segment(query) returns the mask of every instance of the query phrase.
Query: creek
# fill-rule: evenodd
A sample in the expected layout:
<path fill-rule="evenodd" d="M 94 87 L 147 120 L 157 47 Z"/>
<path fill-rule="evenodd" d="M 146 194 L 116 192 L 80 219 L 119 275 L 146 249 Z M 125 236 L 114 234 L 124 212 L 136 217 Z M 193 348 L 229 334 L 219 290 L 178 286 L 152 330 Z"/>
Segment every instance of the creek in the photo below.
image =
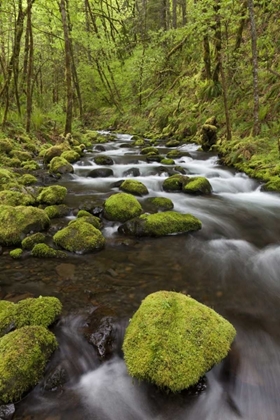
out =
<path fill-rule="evenodd" d="M 198 420 L 278 420 L 280 415 L 280 278 L 279 274 L 280 260 L 280 194 L 263 192 L 260 183 L 232 170 L 221 166 L 216 155 L 199 151 L 195 144 L 184 145 L 181 149 L 190 153 L 190 157 L 176 158 L 176 164 L 184 168 L 189 176 L 206 176 L 214 189 L 211 196 L 191 196 L 181 193 L 168 193 L 162 190 L 162 183 L 173 166 L 162 168 L 162 164 L 155 162 L 148 163 L 136 148 L 131 147 L 131 135 L 118 135 L 118 140 L 104 145 L 106 152 L 98 152 L 95 148 L 74 166 L 75 172 L 62 178 L 59 183 L 68 189 L 66 204 L 72 208 L 98 207 L 114 192 L 120 191 L 113 183 L 124 178 L 124 172 L 132 167 L 139 169 L 140 174 L 136 179 L 143 182 L 149 190 L 149 197 L 163 196 L 172 199 L 176 211 L 192 214 L 202 220 L 202 230 L 191 234 L 173 235 L 161 238 L 129 238 L 121 236 L 117 231 L 119 224 L 111 222 L 105 225 L 103 232 L 106 237 L 106 248 L 97 254 L 75 255 L 64 260 L 46 260 L 30 258 L 14 261 L 7 255 L 1 255 L 0 298 L 15 300 L 27 296 L 51 295 L 60 298 L 64 307 L 63 317 L 53 329 L 61 345 L 48 366 L 47 373 L 63 365 L 64 384 L 49 390 L 44 387 L 45 379 L 17 405 L 13 419 L 68 420 Z M 133 381 L 128 375 L 121 355 L 121 344 L 126 324 L 145 296 L 159 290 L 171 290 L 186 293 L 214 309 L 234 324 L 238 333 L 229 356 L 206 374 L 206 389 L 198 393 L 183 392 L 177 395 L 167 394 L 150 385 Z M 111 357 L 101 361 L 92 345 L 87 342 L 82 331 L 95 308 L 104 308 L 114 321 L 116 342 L 113 347 Z M 112 157 L 114 175 L 108 178 L 87 178 L 89 171 L 98 167 L 92 158 L 99 153 Z M 147 196 L 138 198 L 145 210 Z M 159 147 L 160 154 L 166 154 L 171 148 Z"/>

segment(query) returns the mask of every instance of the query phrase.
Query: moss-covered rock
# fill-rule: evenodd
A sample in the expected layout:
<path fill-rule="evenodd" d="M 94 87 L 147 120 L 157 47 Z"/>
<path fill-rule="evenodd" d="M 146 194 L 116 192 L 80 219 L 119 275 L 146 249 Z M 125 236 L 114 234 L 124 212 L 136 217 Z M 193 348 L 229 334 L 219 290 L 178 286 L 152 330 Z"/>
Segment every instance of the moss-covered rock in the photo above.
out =
<path fill-rule="evenodd" d="M 64 204 L 60 204 L 58 205 L 53 205 L 45 207 L 44 210 L 50 219 L 58 218 L 67 216 L 70 212 L 70 210 L 68 206 Z"/>
<path fill-rule="evenodd" d="M 136 139 L 132 141 L 132 145 L 136 147 L 141 147 L 145 146 L 146 142 L 143 138 L 139 138 L 137 139 Z"/>
<path fill-rule="evenodd" d="M 10 152 L 10 156 L 12 157 L 20 160 L 20 162 L 24 162 L 31 161 L 33 159 L 32 154 L 29 153 L 25 151 L 18 150 L 14 150 Z"/>
<path fill-rule="evenodd" d="M 37 178 L 34 176 L 30 174 L 24 174 L 21 178 L 21 183 L 24 185 L 31 185 L 36 183 L 37 182 Z"/>
<path fill-rule="evenodd" d="M 73 173 L 74 171 L 74 169 L 72 165 L 65 159 L 61 157 L 54 157 L 51 161 L 49 165 L 49 172 L 52 174 L 60 174 Z"/>
<path fill-rule="evenodd" d="M 77 215 L 77 220 L 82 221 L 89 223 L 96 228 L 100 230 L 102 227 L 101 221 L 99 218 L 84 210 L 80 210 Z M 71 223 L 75 221 L 70 222 Z"/>
<path fill-rule="evenodd" d="M 50 163 L 53 158 L 61 156 L 64 151 L 68 149 L 67 148 L 65 145 L 61 144 L 62 145 L 52 146 L 47 149 L 42 149 L 40 153 L 40 156 L 43 156 L 44 163 L 46 164 Z"/>
<path fill-rule="evenodd" d="M 154 210 L 159 211 L 163 211 L 172 210 L 174 207 L 174 205 L 171 199 L 164 197 L 148 197 L 146 201 Z"/>
<path fill-rule="evenodd" d="M 11 251 L 10 250 L 10 255 L 13 259 L 17 259 L 21 258 L 23 251 L 21 248 L 17 248 L 15 249 Z"/>
<path fill-rule="evenodd" d="M 5 190 L 7 190 L 11 188 L 18 188 L 19 186 L 18 178 L 17 174 L 16 174 L 10 170 L 2 168 L 0 168 L 0 191 Z"/>
<path fill-rule="evenodd" d="M 175 163 L 173 159 L 165 158 L 160 161 L 160 162 L 165 165 L 173 165 Z"/>
<path fill-rule="evenodd" d="M 47 215 L 43 210 L 29 206 L 19 206 L 15 207 L 2 205 L 0 207 L 0 244 L 9 246 L 10 245 L 15 245 L 20 243 L 28 233 L 42 231 L 49 227 L 50 221 Z"/>
<path fill-rule="evenodd" d="M 23 327 L 0 338 L 0 402 L 5 403 L 16 402 L 21 398 L 24 393 L 37 384 L 43 373 L 47 362 L 52 353 L 57 347 L 57 342 L 54 335 L 45 328 L 40 326 L 34 326 L 32 327 Z"/>
<path fill-rule="evenodd" d="M 165 211 L 167 212 L 152 214 L 144 214 L 137 218 L 129 220 L 119 227 L 119 232 L 127 235 L 131 235 L 141 237 L 143 236 L 158 237 L 176 233 L 184 233 L 201 229 L 202 225 L 199 219 L 190 214 L 183 214 L 173 211 Z"/>
<path fill-rule="evenodd" d="M 173 139 L 169 140 L 166 144 L 166 147 L 176 147 L 180 145 L 180 141 L 179 141 L 175 139 Z"/>
<path fill-rule="evenodd" d="M 179 174 L 175 174 L 165 179 L 162 186 L 164 191 L 171 191 L 169 192 L 176 191 L 182 191 L 182 190 L 184 186 L 188 182 L 189 178 L 186 176 Z"/>
<path fill-rule="evenodd" d="M 94 157 L 94 162 L 98 165 L 113 165 L 114 163 L 113 159 L 111 157 L 103 155 L 99 155 L 99 156 Z"/>
<path fill-rule="evenodd" d="M 177 159 L 183 157 L 190 157 L 190 154 L 187 152 L 182 151 L 177 149 L 173 150 L 172 150 L 168 152 L 166 156 L 167 156 L 167 158 L 173 159 Z"/>
<path fill-rule="evenodd" d="M 43 243 L 45 242 L 46 238 L 44 234 L 40 232 L 36 232 L 38 233 L 32 234 L 23 239 L 21 243 L 22 248 L 27 250 L 31 250 L 36 244 Z"/>
<path fill-rule="evenodd" d="M 104 206 L 104 217 L 109 220 L 124 222 L 128 220 L 138 216 L 142 213 L 142 209 L 141 205 L 135 197 L 130 194 L 124 193 L 118 193 L 111 196 L 105 201 Z"/>
<path fill-rule="evenodd" d="M 31 254 L 33 257 L 42 258 L 66 258 L 67 256 L 67 254 L 66 253 L 52 248 L 46 244 L 44 243 L 37 243 L 32 249 Z"/>
<path fill-rule="evenodd" d="M 40 168 L 40 166 L 36 161 L 32 160 L 30 161 L 24 162 L 23 161 L 21 167 L 22 165 L 23 169 L 31 171 L 34 171 Z"/>
<path fill-rule="evenodd" d="M 236 332 L 231 324 L 213 310 L 189 297 L 179 293 L 164 291 L 159 291 L 146 297 L 137 311 L 132 318 L 126 331 L 123 346 L 124 358 L 130 375 L 140 380 L 146 380 L 155 384 L 161 388 L 167 388 L 173 392 L 177 392 L 197 383 L 202 376 L 226 356 L 234 339 Z"/>
<path fill-rule="evenodd" d="M 142 149 L 141 150 L 141 154 L 148 155 L 159 155 L 159 152 L 157 148 L 152 146 L 147 146 L 149 147 L 146 147 Z"/>
<path fill-rule="evenodd" d="M 78 161 L 80 158 L 81 154 L 74 150 L 66 150 L 68 151 L 64 151 L 61 155 L 62 158 L 66 159 L 69 163 L 73 163 Z"/>
<path fill-rule="evenodd" d="M 120 186 L 120 188 L 121 190 L 130 194 L 141 196 L 145 195 L 149 193 L 147 187 L 141 182 L 136 180 L 130 179 L 126 179 L 125 182 L 124 180 Z"/>
<path fill-rule="evenodd" d="M 68 226 L 59 231 L 54 235 L 53 239 L 56 244 L 68 251 L 77 253 L 82 254 L 91 252 L 103 249 L 105 245 L 105 239 L 101 232 L 91 224 L 86 222 L 81 217 L 81 220 L 76 220 L 69 223 Z"/>
<path fill-rule="evenodd" d="M 21 301 L 16 304 L 5 301 L 0 301 L 0 337 L 13 329 L 31 325 L 39 325 L 47 327 L 53 323 L 61 313 L 62 307 L 61 303 L 56 297 L 41 297 L 37 298 L 28 298 Z"/>
<path fill-rule="evenodd" d="M 187 183 L 183 186 L 182 191 L 185 193 L 193 195 L 207 195 L 211 194 L 212 191 L 212 187 L 209 181 L 204 177 L 194 177 L 188 179 Z"/>
<path fill-rule="evenodd" d="M 51 185 L 53 186 L 44 187 L 40 192 L 36 200 L 40 203 L 52 205 L 58 204 L 62 203 L 65 198 L 67 193 L 67 189 L 65 187 L 57 185 Z"/>
<path fill-rule="evenodd" d="M 36 200 L 33 196 L 27 193 L 19 192 L 20 191 L 2 190 L 4 191 L 0 191 L 0 202 L 2 205 L 13 206 L 17 206 L 21 205 L 25 206 L 34 205 Z"/>
<path fill-rule="evenodd" d="M 0 139 L 0 153 L 4 153 L 8 154 L 12 151 L 13 147 L 13 144 L 11 140 L 7 138 L 5 139 Z"/>

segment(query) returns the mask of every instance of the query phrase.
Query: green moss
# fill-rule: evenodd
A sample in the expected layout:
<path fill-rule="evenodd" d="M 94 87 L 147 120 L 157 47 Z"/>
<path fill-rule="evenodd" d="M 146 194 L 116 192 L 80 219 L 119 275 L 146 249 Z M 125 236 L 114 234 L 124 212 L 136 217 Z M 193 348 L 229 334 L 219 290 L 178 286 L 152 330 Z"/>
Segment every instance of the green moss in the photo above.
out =
<path fill-rule="evenodd" d="M 107 143 L 108 141 L 108 139 L 104 136 L 95 131 L 87 130 L 83 138 L 83 141 L 88 147 L 93 144 L 100 144 Z"/>
<path fill-rule="evenodd" d="M 81 221 L 89 223 L 96 228 L 100 230 L 102 226 L 101 221 L 98 217 L 97 217 L 84 210 L 80 210 L 77 215 L 77 221 Z M 74 221 L 73 221 L 69 223 L 76 222 Z"/>
<path fill-rule="evenodd" d="M 137 236 L 145 236 L 158 237 L 176 233 L 184 233 L 201 229 L 202 225 L 199 219 L 190 214 L 183 214 L 173 211 L 165 211 L 167 212 L 152 214 L 142 214 L 139 218 L 135 218 L 127 222 L 119 228 L 121 233 Z"/>
<path fill-rule="evenodd" d="M 156 210 L 164 211 L 171 210 L 175 207 L 174 206 L 173 202 L 169 198 L 163 197 L 151 197 L 147 199 L 147 202 L 151 204 Z"/>
<path fill-rule="evenodd" d="M 24 185 L 31 185 L 36 183 L 37 182 L 37 178 L 34 176 L 30 174 L 24 174 L 21 178 L 21 183 Z"/>
<path fill-rule="evenodd" d="M 186 176 L 179 174 L 175 174 L 165 179 L 162 186 L 164 191 L 181 191 L 183 187 L 188 181 L 189 178 Z"/>
<path fill-rule="evenodd" d="M 67 257 L 66 253 L 62 252 L 63 251 L 56 250 L 44 243 L 37 243 L 32 249 L 31 254 L 33 257 L 42 258 L 63 258 Z"/>
<path fill-rule="evenodd" d="M 32 171 L 36 170 L 40 168 L 40 166 L 36 161 L 32 160 L 27 162 L 22 162 L 22 165 L 23 169 L 27 170 Z"/>
<path fill-rule="evenodd" d="M 94 157 L 94 162 L 98 165 L 113 165 L 114 162 L 113 161 L 110 157 L 102 155 L 101 155 Z"/>
<path fill-rule="evenodd" d="M 13 303 L 8 301 L 2 300 L 0 300 L 0 337 L 1 337 L 15 328 L 15 309 L 16 305 Z"/>
<path fill-rule="evenodd" d="M 13 144 L 11 140 L 9 139 L 1 139 L 0 142 L 0 153 L 5 153 L 7 154 L 12 151 L 13 147 Z"/>
<path fill-rule="evenodd" d="M 173 159 L 172 159 L 165 158 L 161 160 L 161 163 L 167 165 L 173 165 L 175 163 Z"/>
<path fill-rule="evenodd" d="M 10 152 L 10 156 L 14 158 L 18 159 L 22 162 L 24 162 L 32 160 L 32 155 L 30 153 L 18 150 L 14 150 Z"/>
<path fill-rule="evenodd" d="M 161 388 L 167 388 L 174 392 L 178 392 L 198 382 L 201 377 L 216 364 L 220 362 L 228 353 L 236 332 L 233 326 L 213 310 L 189 297 L 180 293 L 160 291 L 146 297 L 137 311 L 132 318 L 126 331 L 123 345 L 124 357 L 130 375 L 139 379 L 154 383 Z"/>
<path fill-rule="evenodd" d="M 57 185 L 53 185 L 48 187 L 44 187 L 40 192 L 37 198 L 37 199 L 39 203 L 43 203 L 51 205 L 58 204 L 62 203 L 65 198 L 67 193 L 67 189 L 65 187 Z"/>
<path fill-rule="evenodd" d="M 41 157 L 42 155 L 45 164 L 47 164 L 51 162 L 51 161 L 54 157 L 58 157 L 62 155 L 62 153 L 68 149 L 67 145 L 63 144 L 59 144 L 61 145 L 49 147 L 51 148 L 41 150 L 40 155 Z"/>
<path fill-rule="evenodd" d="M 187 182 L 183 187 L 183 192 L 188 194 L 199 195 L 205 195 L 211 194 L 212 190 L 212 187 L 209 181 L 204 177 L 192 177 L 194 178 L 189 178 Z"/>
<path fill-rule="evenodd" d="M 26 392 L 32 387 L 36 385 L 43 374 L 47 362 L 52 353 L 57 347 L 57 343 L 54 335 L 45 328 L 39 326 L 21 328 L 4 336 L 0 340 L 0 399 L 2 403 L 17 402 L 22 396 Z"/>
<path fill-rule="evenodd" d="M 105 239 L 100 231 L 90 224 L 82 220 L 71 221 L 67 227 L 59 231 L 54 235 L 53 239 L 56 244 L 68 251 L 82 254 L 95 251 L 104 248 L 105 243 Z"/>
<path fill-rule="evenodd" d="M 13 259 L 17 259 L 21 258 L 23 251 L 21 248 L 17 248 L 15 249 L 11 251 L 10 250 L 10 255 Z"/>
<path fill-rule="evenodd" d="M 45 235 L 43 233 L 39 232 L 37 232 L 37 233 L 30 235 L 23 239 L 21 243 L 23 249 L 30 250 L 34 247 L 35 244 L 44 243 L 46 239 Z"/>
<path fill-rule="evenodd" d="M 31 194 L 23 193 L 18 191 L 2 190 L 4 191 L 0 191 L 0 201 L 2 205 L 13 206 L 17 206 L 21 205 L 25 206 L 34 205 L 35 203 L 35 198 L 30 195 Z"/>
<path fill-rule="evenodd" d="M 80 153 L 74 150 L 66 150 L 68 151 L 64 151 L 61 155 L 62 158 L 66 159 L 69 163 L 73 163 L 78 161 L 80 158 Z"/>
<path fill-rule="evenodd" d="M 142 213 L 142 209 L 141 205 L 135 197 L 130 194 L 122 193 L 118 193 L 111 196 L 105 201 L 104 206 L 104 215 L 106 219 L 111 220 L 123 222 L 138 216 Z"/>
<path fill-rule="evenodd" d="M 126 179 L 125 182 L 124 180 L 120 186 L 120 189 L 123 190 L 123 191 L 134 195 L 141 196 L 145 195 L 149 193 L 147 187 L 141 182 L 136 180 L 130 179 Z"/>
<path fill-rule="evenodd" d="M 180 141 L 179 141 L 175 139 L 173 139 L 169 140 L 166 144 L 166 147 L 176 147 L 180 145 Z"/>
<path fill-rule="evenodd" d="M 172 150 L 168 152 L 166 156 L 168 157 L 166 158 L 175 159 L 180 158 L 184 156 L 189 157 L 190 157 L 190 154 L 188 152 L 184 152 L 179 150 L 174 149 L 176 150 Z"/>
<path fill-rule="evenodd" d="M 145 145 L 146 143 L 146 141 L 142 138 L 138 139 L 137 139 L 132 142 L 132 145 L 137 147 L 141 147 Z"/>
<path fill-rule="evenodd" d="M 262 190 L 267 191 L 280 191 L 280 178 L 278 177 L 272 177 L 269 182 L 266 183 L 262 188 Z"/>
<path fill-rule="evenodd" d="M 49 218 L 43 210 L 29 206 L 19 206 L 15 207 L 2 205 L 0 207 L 0 244 L 9 246 L 19 244 L 26 235 L 32 231 L 35 232 L 41 231 L 45 229 L 49 226 L 50 222 Z"/>
<path fill-rule="evenodd" d="M 61 157 L 54 157 L 51 161 L 49 165 L 49 172 L 53 174 L 57 174 L 72 173 L 74 172 L 74 170 L 71 164 L 65 159 Z"/>
<path fill-rule="evenodd" d="M 156 147 L 150 146 L 148 147 L 146 147 L 141 150 L 141 154 L 148 155 L 158 155 L 159 153 L 158 149 Z"/>
<path fill-rule="evenodd" d="M 63 204 L 59 204 L 61 205 L 54 205 L 45 207 L 44 210 L 50 219 L 63 217 L 69 215 L 69 207 Z"/>
<path fill-rule="evenodd" d="M 1 168 L 0 169 L 0 191 L 3 190 L 7 190 L 11 188 L 19 187 L 18 178 L 18 176 L 13 172 L 7 169 Z"/>

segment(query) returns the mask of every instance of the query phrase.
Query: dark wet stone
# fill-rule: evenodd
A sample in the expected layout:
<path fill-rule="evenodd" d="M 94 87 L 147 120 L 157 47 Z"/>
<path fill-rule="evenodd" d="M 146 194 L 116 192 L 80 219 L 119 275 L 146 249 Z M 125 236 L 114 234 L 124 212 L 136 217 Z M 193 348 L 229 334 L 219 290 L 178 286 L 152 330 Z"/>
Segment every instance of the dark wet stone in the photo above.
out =
<path fill-rule="evenodd" d="M 5 405 L 1 405 L 0 408 L 0 420 L 11 420 L 15 412 L 15 408 L 14 404 L 9 404 Z"/>
<path fill-rule="evenodd" d="M 105 178 L 106 177 L 110 177 L 114 175 L 114 173 L 112 169 L 110 168 L 97 168 L 89 172 L 87 176 L 89 177 L 96 178 L 101 177 Z"/>
<path fill-rule="evenodd" d="M 111 184 L 110 185 L 111 188 L 119 188 L 124 181 L 124 179 L 122 179 L 120 180 L 115 182 Z"/>
<path fill-rule="evenodd" d="M 123 172 L 123 176 L 131 176 L 135 177 L 140 176 L 140 170 L 137 168 L 129 168 L 129 169 Z"/>
<path fill-rule="evenodd" d="M 92 209 L 91 213 L 95 216 L 99 217 L 102 213 L 103 211 L 103 207 L 99 206 L 95 207 L 94 209 Z"/>
<path fill-rule="evenodd" d="M 95 148 L 96 151 L 99 151 L 104 152 L 106 150 L 104 146 L 100 145 L 96 145 Z"/>
<path fill-rule="evenodd" d="M 154 171 L 153 174 L 156 175 L 168 174 L 170 177 L 173 173 L 174 175 L 174 171 L 173 168 L 163 167 L 165 166 L 160 166 L 155 168 L 154 167 Z"/>
<path fill-rule="evenodd" d="M 2 255 L 3 251 L 3 247 L 1 245 L 0 247 L 0 255 Z"/>
<path fill-rule="evenodd" d="M 119 145 L 119 148 L 127 148 L 129 145 L 130 144 L 124 143 L 123 143 Z"/>
<path fill-rule="evenodd" d="M 146 156 L 146 161 L 149 162 L 161 162 L 161 161 L 163 158 L 163 156 L 156 155 L 152 155 L 150 156 Z"/>
<path fill-rule="evenodd" d="M 68 375 L 65 369 L 62 365 L 58 365 L 60 366 L 56 366 L 51 372 L 50 371 L 44 381 L 43 388 L 44 386 L 44 390 L 49 391 L 55 390 L 63 385 L 69 380 Z"/>
<path fill-rule="evenodd" d="M 99 165 L 112 165 L 114 164 L 113 159 L 108 156 L 100 155 L 95 157 L 94 158 L 94 162 Z"/>

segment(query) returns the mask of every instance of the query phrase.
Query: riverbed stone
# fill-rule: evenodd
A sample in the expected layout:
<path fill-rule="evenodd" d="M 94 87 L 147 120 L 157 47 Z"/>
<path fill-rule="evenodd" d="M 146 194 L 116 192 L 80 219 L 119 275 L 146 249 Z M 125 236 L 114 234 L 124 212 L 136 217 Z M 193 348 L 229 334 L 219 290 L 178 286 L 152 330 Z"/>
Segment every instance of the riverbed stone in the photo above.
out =
<path fill-rule="evenodd" d="M 134 196 L 130 194 L 124 193 L 118 193 L 114 194 L 107 199 L 104 204 L 104 217 L 109 220 L 116 221 L 124 222 L 135 217 L 139 216 L 142 212 L 142 206 Z"/>
<path fill-rule="evenodd" d="M 162 186 L 164 191 L 172 192 L 182 191 L 183 186 L 188 183 L 189 177 L 179 174 L 175 174 L 165 179 Z"/>
<path fill-rule="evenodd" d="M 146 203 L 155 211 L 163 211 L 172 210 L 174 207 L 172 200 L 166 197 L 150 197 L 146 199 Z"/>
<path fill-rule="evenodd" d="M 83 254 L 103 249 L 105 245 L 105 239 L 101 232 L 91 224 L 83 220 L 83 216 L 79 221 L 79 219 L 72 221 L 64 228 L 56 233 L 53 238 L 54 242 L 59 246 L 68 251 L 80 254 Z"/>
<path fill-rule="evenodd" d="M 41 326 L 26 326 L 3 336 L 0 340 L 0 401 L 3 403 L 9 403 L 18 401 L 24 393 L 36 385 L 43 374 L 47 361 L 53 352 L 57 347 L 57 342 L 55 336 L 45 328 Z"/>
<path fill-rule="evenodd" d="M 47 204 L 51 205 L 60 204 L 64 201 L 65 198 L 67 193 L 67 189 L 65 187 L 58 185 L 53 185 L 51 186 L 45 187 L 41 189 L 39 194 L 36 200 L 40 203 Z"/>
<path fill-rule="evenodd" d="M 35 199 L 32 195 L 27 192 L 28 191 L 24 192 L 9 190 L 2 190 L 4 191 L 0 191 L 0 201 L 2 205 L 16 206 L 23 205 L 25 206 L 34 205 L 36 200 Z"/>
<path fill-rule="evenodd" d="M 44 243 L 46 240 L 46 235 L 41 232 L 37 232 L 37 233 L 29 235 L 22 240 L 21 244 L 22 248 L 27 250 L 31 250 L 34 246 L 35 245 L 39 243 Z"/>
<path fill-rule="evenodd" d="M 50 220 L 44 210 L 40 209 L 30 206 L 16 206 L 16 207 L 1 205 L 0 208 L 0 244 L 9 246 L 19 244 L 24 238 L 28 233 L 42 231 L 46 229 L 50 224 Z"/>
<path fill-rule="evenodd" d="M 111 157 L 103 155 L 99 155 L 94 157 L 94 162 L 98 165 L 113 165 L 114 163 L 113 159 Z"/>
<path fill-rule="evenodd" d="M 99 178 L 99 177 L 103 178 L 110 177 L 114 176 L 114 173 L 112 169 L 110 168 L 98 168 L 91 170 L 87 175 L 87 177 L 95 178 Z"/>
<path fill-rule="evenodd" d="M 196 195 L 207 195 L 211 194 L 212 190 L 212 187 L 210 183 L 207 178 L 203 177 L 195 177 L 191 178 L 188 178 L 187 183 L 182 187 L 182 191 L 187 194 Z"/>
<path fill-rule="evenodd" d="M 149 193 L 147 188 L 142 182 L 135 180 L 131 179 L 127 179 L 121 183 L 120 188 L 121 190 L 130 194 L 131 194 L 139 196 L 147 195 Z"/>
<path fill-rule="evenodd" d="M 190 214 L 183 214 L 173 211 L 166 211 L 166 212 L 151 214 L 144 214 L 139 217 L 129 220 L 119 227 L 119 232 L 127 235 L 131 235 L 139 237 L 147 236 L 154 237 L 167 236 L 165 235 L 184 233 L 201 229 L 202 225 L 199 219 Z"/>
<path fill-rule="evenodd" d="M 137 168 L 129 168 L 129 169 L 123 172 L 123 176 L 129 176 L 136 177 L 140 176 L 140 170 Z"/>
<path fill-rule="evenodd" d="M 72 165 L 65 159 L 62 157 L 54 157 L 51 161 L 49 165 L 49 172 L 52 174 L 59 174 L 74 173 L 74 169 Z"/>
<path fill-rule="evenodd" d="M 149 294 L 142 302 L 139 308 L 133 316 L 126 330 L 123 346 L 124 358 L 129 373 L 132 377 L 154 383 L 161 388 L 168 389 L 174 392 L 178 392 L 197 383 L 202 376 L 227 355 L 236 333 L 234 327 L 226 320 L 212 309 L 181 293 L 165 291 Z"/>

